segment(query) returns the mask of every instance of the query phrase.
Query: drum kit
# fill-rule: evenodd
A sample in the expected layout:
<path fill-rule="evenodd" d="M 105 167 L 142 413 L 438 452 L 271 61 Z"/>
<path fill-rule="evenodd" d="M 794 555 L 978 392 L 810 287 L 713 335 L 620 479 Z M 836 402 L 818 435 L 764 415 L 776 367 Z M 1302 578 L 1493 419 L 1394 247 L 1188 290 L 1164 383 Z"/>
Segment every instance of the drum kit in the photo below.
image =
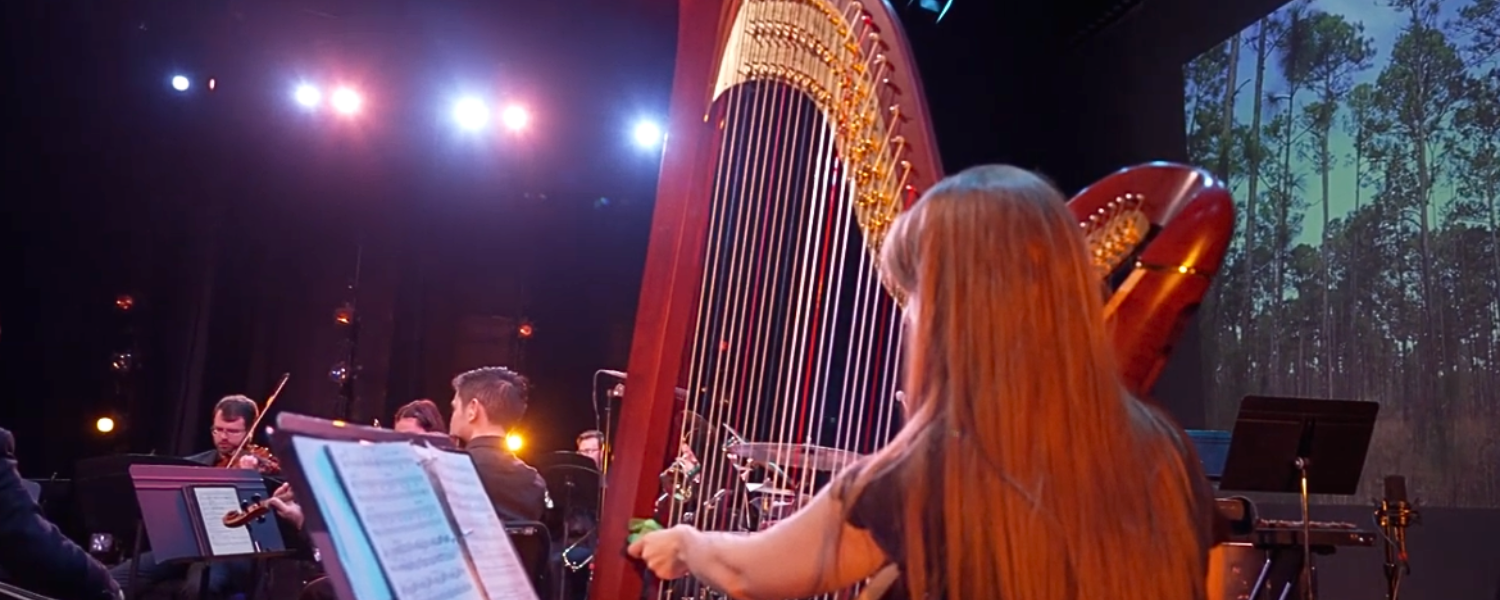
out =
<path fill-rule="evenodd" d="M 810 502 L 818 484 L 862 457 L 854 452 L 809 444 L 752 442 L 726 424 L 714 428 L 698 414 L 687 410 L 684 417 L 684 432 L 677 459 L 661 474 L 662 492 L 656 503 L 656 520 L 664 525 L 692 524 L 705 529 L 746 532 L 764 530 L 795 513 Z M 714 462 L 721 462 L 729 468 L 711 468 Z M 710 443 L 721 436 L 722 444 Z"/>

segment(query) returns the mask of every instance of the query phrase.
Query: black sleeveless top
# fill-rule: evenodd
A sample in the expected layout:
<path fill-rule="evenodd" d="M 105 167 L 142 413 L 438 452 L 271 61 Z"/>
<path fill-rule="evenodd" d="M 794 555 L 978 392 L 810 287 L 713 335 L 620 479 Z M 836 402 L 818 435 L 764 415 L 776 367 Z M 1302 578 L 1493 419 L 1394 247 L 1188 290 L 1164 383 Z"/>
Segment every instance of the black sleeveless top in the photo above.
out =
<path fill-rule="evenodd" d="M 895 474 L 887 474 L 871 481 L 850 506 L 847 521 L 851 526 L 868 532 L 890 563 L 900 566 L 905 557 L 905 533 L 903 529 L 904 509 L 901 492 L 902 487 Z M 869 462 L 866 458 L 840 474 L 837 491 L 840 498 L 847 502 L 853 484 L 863 473 Z M 911 600 L 906 574 L 902 572 L 884 595 L 877 600 Z M 942 597 L 929 594 L 930 598 L 936 599 Z"/>

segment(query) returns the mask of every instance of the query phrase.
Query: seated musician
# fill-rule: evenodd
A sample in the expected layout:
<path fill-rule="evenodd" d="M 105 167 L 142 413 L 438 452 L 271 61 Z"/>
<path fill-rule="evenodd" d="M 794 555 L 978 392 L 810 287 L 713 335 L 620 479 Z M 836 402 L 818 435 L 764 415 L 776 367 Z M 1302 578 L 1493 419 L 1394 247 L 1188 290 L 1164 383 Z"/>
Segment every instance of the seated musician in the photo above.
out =
<path fill-rule="evenodd" d="M 1059 192 L 1035 174 L 1009 166 L 982 166 L 946 178 L 893 223 L 882 249 L 883 272 L 906 299 L 905 426 L 889 445 L 843 472 L 803 510 L 763 532 L 746 535 L 700 531 L 684 525 L 644 535 L 627 550 L 663 579 L 692 575 L 739 598 L 798 598 L 839 591 L 874 575 L 889 587 L 873 598 L 1056 599 L 1204 599 L 1214 504 L 1187 437 L 1163 412 L 1124 393 L 1103 317 L 1096 277 L 1079 229 Z"/>
<path fill-rule="evenodd" d="M 578 435 L 576 439 L 576 444 L 577 452 L 593 460 L 598 467 L 602 469 L 603 453 L 602 447 L 604 435 L 602 431 L 594 430 L 589 430 Z"/>
<path fill-rule="evenodd" d="M 563 517 L 562 546 L 553 558 L 561 564 L 554 567 L 555 572 L 563 573 L 562 593 L 566 600 L 581 600 L 587 597 L 591 571 L 590 567 L 597 542 L 597 529 L 598 517 L 594 509 L 578 509 L 574 508 Z M 591 459 L 599 469 L 603 469 L 603 431 L 589 430 L 578 435 L 575 440 L 578 453 Z"/>
<path fill-rule="evenodd" d="M 546 484 L 539 472 L 514 455 L 505 445 L 507 431 L 515 425 L 527 410 L 528 382 L 522 375 L 503 367 L 485 367 L 460 374 L 452 382 L 455 392 L 452 402 L 453 415 L 450 424 L 449 433 L 463 442 L 472 459 L 480 479 L 502 521 L 538 521 L 546 508 Z"/>
<path fill-rule="evenodd" d="M 266 449 L 245 442 L 253 434 L 250 430 L 260 412 L 254 400 L 242 395 L 231 395 L 220 399 L 213 410 L 213 425 L 211 431 L 214 448 L 185 458 L 208 467 L 225 468 L 233 457 L 236 468 L 257 470 L 264 474 L 273 475 L 279 473 L 279 465 Z M 111 569 L 111 574 L 122 587 L 128 586 L 133 563 L 137 564 L 137 584 L 142 590 L 160 583 L 184 579 L 189 569 L 189 564 L 158 564 L 149 550 L 134 559 L 125 561 Z M 208 577 L 208 591 L 215 596 L 246 592 L 251 586 L 252 560 L 239 560 L 208 563 L 204 577 Z M 243 444 L 245 449 L 235 456 Z"/>
<path fill-rule="evenodd" d="M 394 413 L 393 429 L 398 432 L 409 433 L 427 433 L 443 435 L 447 435 L 448 427 L 436 403 L 428 399 L 418 399 L 401 406 Z"/>
<path fill-rule="evenodd" d="M 54 596 L 87 600 L 116 600 L 123 597 L 119 586 L 111 577 L 106 568 L 68 538 L 42 515 L 42 509 L 23 486 L 14 454 L 14 439 L 10 431 L 0 428 L 0 578 L 34 592 Z"/>
<path fill-rule="evenodd" d="M 484 488 L 502 521 L 538 521 L 546 508 L 546 485 L 540 473 L 515 456 L 505 446 L 506 433 L 524 414 L 527 404 L 527 382 L 521 375 L 503 367 L 485 367 L 460 374 L 453 381 L 455 395 L 452 401 L 453 415 L 449 428 L 450 434 L 463 442 Z M 270 504 L 280 515 L 300 528 L 304 516 L 289 489 L 279 490 Z M 299 595 L 299 600 L 319 600 L 336 598 L 330 581 L 325 577 L 310 582 Z"/>

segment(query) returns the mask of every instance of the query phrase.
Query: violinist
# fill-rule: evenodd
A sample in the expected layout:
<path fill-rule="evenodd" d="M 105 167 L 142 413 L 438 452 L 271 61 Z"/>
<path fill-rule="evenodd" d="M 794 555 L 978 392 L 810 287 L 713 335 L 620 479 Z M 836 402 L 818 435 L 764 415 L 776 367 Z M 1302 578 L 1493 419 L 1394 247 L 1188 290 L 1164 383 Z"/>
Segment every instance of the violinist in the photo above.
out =
<path fill-rule="evenodd" d="M 235 467 L 254 469 L 266 475 L 277 475 L 280 471 L 279 464 L 267 449 L 247 441 L 253 434 L 250 429 L 260 415 L 256 402 L 243 395 L 230 395 L 221 399 L 215 406 L 211 432 L 214 448 L 185 458 L 189 460 L 217 468 L 226 468 L 233 459 Z"/>
<path fill-rule="evenodd" d="M 259 415 L 259 408 L 254 401 L 244 395 L 230 395 L 219 400 L 214 409 L 211 432 L 214 448 L 185 458 L 208 467 L 225 468 L 232 464 L 236 467 L 256 470 L 266 475 L 280 474 L 279 464 L 269 451 L 246 441 L 252 434 L 251 428 Z M 109 574 L 123 587 L 128 586 L 133 562 L 137 564 L 137 584 L 141 590 L 148 590 L 158 584 L 184 580 L 190 566 L 185 564 L 158 564 L 149 550 L 132 560 L 127 560 L 111 569 Z M 208 564 L 204 576 L 208 578 L 208 592 L 216 597 L 225 597 L 238 593 L 247 593 L 253 586 L 251 560 L 216 562 Z"/>

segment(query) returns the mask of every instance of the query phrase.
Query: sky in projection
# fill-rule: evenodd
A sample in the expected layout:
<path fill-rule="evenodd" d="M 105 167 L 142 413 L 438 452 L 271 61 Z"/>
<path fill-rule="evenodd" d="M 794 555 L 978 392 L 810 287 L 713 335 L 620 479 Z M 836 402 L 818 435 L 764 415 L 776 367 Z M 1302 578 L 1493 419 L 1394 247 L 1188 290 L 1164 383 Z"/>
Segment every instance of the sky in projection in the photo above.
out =
<path fill-rule="evenodd" d="M 1363 24 L 1365 36 L 1372 40 L 1376 53 L 1370 67 L 1354 75 L 1353 84 L 1369 83 L 1373 85 L 1389 60 L 1391 49 L 1409 18 L 1404 12 L 1388 6 L 1386 0 L 1314 0 L 1306 5 L 1307 9 L 1342 16 L 1346 21 Z M 1345 111 L 1341 109 L 1338 123 L 1333 129 L 1330 141 L 1337 155 L 1336 163 L 1330 173 L 1330 213 L 1333 218 L 1341 218 L 1353 209 L 1355 201 L 1356 170 L 1351 158 L 1354 139 L 1344 126 Z M 1246 124 L 1252 122 L 1254 106 L 1252 99 L 1256 53 L 1248 38 L 1242 38 L 1237 73 L 1240 87 L 1235 99 L 1236 123 Z M 1282 108 L 1278 105 L 1285 102 L 1287 86 L 1274 59 L 1268 59 L 1265 77 L 1264 120 L 1268 119 Z M 1292 243 L 1318 246 L 1322 237 L 1322 220 L 1309 218 L 1303 221 L 1302 230 Z M 1313 162 L 1297 158 L 1294 153 L 1293 163 L 1304 178 L 1304 195 L 1308 194 L 1309 186 L 1315 186 Z M 1449 0 L 1441 4 L 1439 21 L 1444 22 L 1456 18 L 1459 10 L 1470 2 L 1466 0 Z M 1433 188 L 1433 197 L 1439 199 L 1453 196 L 1453 184 L 1445 178 L 1438 178 Z M 1245 177 L 1231 177 L 1235 198 L 1243 198 L 1247 191 Z M 1312 93 L 1304 91 L 1297 98 L 1298 109 L 1314 98 Z M 1370 201 L 1371 191 L 1368 187 L 1362 193 L 1362 202 Z M 1453 43 L 1468 41 L 1454 36 Z M 1430 210 L 1436 212 L 1439 203 L 1435 202 Z M 1314 204 L 1308 210 L 1322 210 Z M 1256 31 L 1254 25 L 1245 32 Z"/>

